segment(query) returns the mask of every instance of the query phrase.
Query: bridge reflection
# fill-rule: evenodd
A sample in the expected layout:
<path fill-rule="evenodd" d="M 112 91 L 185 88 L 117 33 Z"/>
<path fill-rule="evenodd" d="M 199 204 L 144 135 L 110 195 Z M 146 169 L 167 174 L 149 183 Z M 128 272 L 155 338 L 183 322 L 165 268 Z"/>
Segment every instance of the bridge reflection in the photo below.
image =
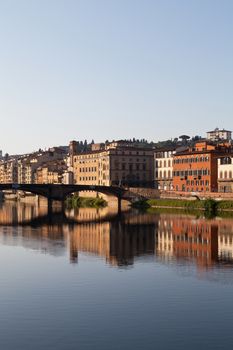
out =
<path fill-rule="evenodd" d="M 39 205 L 10 201 L 0 207 L 0 226 L 5 226 L 9 225 L 14 226 L 19 226 L 17 225 L 25 226 L 29 225 L 34 226 L 39 226 L 43 224 L 68 224 L 83 223 L 92 221 L 93 222 L 105 221 L 111 220 L 119 216 L 117 209 L 109 207 L 101 209 L 90 208 L 86 209 L 82 208 L 78 209 L 64 210 L 60 206 L 54 207 L 52 213 L 48 213 L 47 207 L 43 205 Z"/>
<path fill-rule="evenodd" d="M 102 210 L 88 209 L 73 210 L 67 213 L 65 219 L 59 212 L 55 213 L 52 220 L 46 214 L 46 207 L 37 207 L 26 204 L 11 203 L 0 207 L 0 230 L 0 244 L 20 245 L 30 249 L 35 249 L 43 253 L 48 253 L 56 256 L 66 254 L 68 249 L 71 263 L 78 263 L 79 254 L 89 254 L 100 257 L 113 266 L 132 266 L 136 260 L 151 261 L 159 260 L 165 263 L 176 260 L 187 261 L 192 263 L 202 270 L 218 265 L 231 268 L 233 261 L 233 219 L 223 219 L 217 218 L 210 220 L 179 214 L 141 214 L 136 211 L 132 211 L 122 214 L 121 219 L 106 209 Z"/>

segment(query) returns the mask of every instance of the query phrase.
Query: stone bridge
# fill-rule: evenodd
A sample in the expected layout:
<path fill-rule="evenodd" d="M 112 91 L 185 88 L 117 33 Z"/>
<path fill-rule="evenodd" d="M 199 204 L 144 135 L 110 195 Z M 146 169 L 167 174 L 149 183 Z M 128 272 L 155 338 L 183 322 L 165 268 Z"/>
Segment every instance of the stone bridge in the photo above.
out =
<path fill-rule="evenodd" d="M 0 191 L 7 190 L 21 191 L 28 192 L 48 198 L 48 209 L 50 210 L 52 207 L 52 201 L 57 200 L 55 201 L 60 201 L 64 203 L 66 197 L 73 193 L 84 191 L 93 191 L 98 192 L 103 194 L 117 197 L 118 201 L 118 211 L 121 212 L 121 200 L 125 198 L 127 190 L 121 187 L 115 186 L 110 186 L 88 185 L 77 185 L 55 184 L 14 184 L 11 183 L 7 184 L 0 184 Z"/>

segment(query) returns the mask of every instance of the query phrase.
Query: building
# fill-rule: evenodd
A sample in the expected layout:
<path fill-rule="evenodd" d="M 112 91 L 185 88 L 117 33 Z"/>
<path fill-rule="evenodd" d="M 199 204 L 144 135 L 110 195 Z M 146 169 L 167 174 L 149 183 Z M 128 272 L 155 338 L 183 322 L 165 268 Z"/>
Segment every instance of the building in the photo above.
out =
<path fill-rule="evenodd" d="M 35 182 L 38 184 L 59 184 L 63 183 L 64 174 L 67 170 L 67 166 L 65 161 L 63 160 L 57 160 L 55 161 L 51 161 L 44 164 L 38 168 L 37 168 L 35 176 Z"/>
<path fill-rule="evenodd" d="M 4 160 L 0 161 L 0 183 L 14 183 L 27 184 L 36 183 L 36 173 L 37 169 L 43 165 L 52 161 L 64 161 L 67 155 L 66 151 L 62 148 L 57 147 L 53 147 L 46 151 L 38 150 L 40 151 L 36 152 L 19 156 L 7 156 Z"/>
<path fill-rule="evenodd" d="M 17 159 L 15 158 L 11 158 L 13 159 L 5 160 L 0 162 L 0 183 L 17 183 L 18 179 L 18 172 Z"/>
<path fill-rule="evenodd" d="M 225 154 L 229 153 L 230 149 L 230 144 L 215 145 L 206 141 L 195 143 L 195 146 L 190 148 L 177 150 L 174 155 L 173 166 L 173 187 L 175 191 L 194 192 L 218 192 L 218 157 Z"/>
<path fill-rule="evenodd" d="M 134 147 L 129 144 L 115 142 L 105 145 L 105 149 L 103 149 L 77 154 L 73 156 L 73 161 L 74 183 L 78 184 L 93 185 L 100 185 L 109 186 L 113 185 L 142 186 L 153 186 L 153 176 L 154 172 L 153 167 L 153 150 L 144 148 Z"/>
<path fill-rule="evenodd" d="M 215 130 L 207 132 L 207 140 L 214 141 L 229 141 L 231 140 L 231 136 L 232 132 L 227 130 L 223 129 L 216 128 Z"/>
<path fill-rule="evenodd" d="M 218 191 L 221 192 L 233 192 L 233 152 L 232 154 L 228 154 L 220 157 L 218 159 Z"/>
<path fill-rule="evenodd" d="M 175 153 L 175 149 L 174 147 L 172 148 L 167 148 L 156 150 L 154 154 L 154 162 L 155 168 L 154 172 L 155 176 L 155 187 L 159 189 L 160 190 L 172 190 L 173 188 L 173 154 Z"/>
<path fill-rule="evenodd" d="M 61 161 L 63 162 L 67 154 L 66 151 L 61 148 L 57 147 L 53 147 L 46 151 L 38 150 L 40 151 L 25 156 L 20 158 L 18 161 L 18 183 L 26 183 L 28 184 L 37 182 L 36 176 L 38 168 L 45 167 L 47 163 L 50 164 L 55 161 Z"/>

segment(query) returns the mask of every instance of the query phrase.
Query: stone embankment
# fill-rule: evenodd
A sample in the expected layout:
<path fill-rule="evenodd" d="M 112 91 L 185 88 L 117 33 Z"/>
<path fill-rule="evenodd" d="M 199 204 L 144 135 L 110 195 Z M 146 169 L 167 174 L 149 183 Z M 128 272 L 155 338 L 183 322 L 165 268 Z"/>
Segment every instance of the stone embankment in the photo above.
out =
<path fill-rule="evenodd" d="M 146 198 L 144 199 L 149 199 L 160 198 L 160 191 L 156 189 L 152 188 L 129 188 L 126 194 L 126 197 L 131 198 L 137 198 L 137 197 L 141 199 Z"/>
<path fill-rule="evenodd" d="M 198 199 L 196 198 L 203 200 L 207 199 L 222 200 L 233 200 L 233 193 L 229 193 L 209 192 L 188 192 L 168 191 L 160 191 L 160 198 L 165 199 L 185 199 L 189 200 Z"/>

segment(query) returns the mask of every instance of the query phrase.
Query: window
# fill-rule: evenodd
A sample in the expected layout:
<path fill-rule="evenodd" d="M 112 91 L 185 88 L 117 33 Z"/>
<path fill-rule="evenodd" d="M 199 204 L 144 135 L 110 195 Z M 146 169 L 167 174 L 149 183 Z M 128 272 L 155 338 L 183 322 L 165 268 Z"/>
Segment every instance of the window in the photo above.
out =
<path fill-rule="evenodd" d="M 220 164 L 232 164 L 232 161 L 230 157 L 225 157 L 220 159 Z"/>

